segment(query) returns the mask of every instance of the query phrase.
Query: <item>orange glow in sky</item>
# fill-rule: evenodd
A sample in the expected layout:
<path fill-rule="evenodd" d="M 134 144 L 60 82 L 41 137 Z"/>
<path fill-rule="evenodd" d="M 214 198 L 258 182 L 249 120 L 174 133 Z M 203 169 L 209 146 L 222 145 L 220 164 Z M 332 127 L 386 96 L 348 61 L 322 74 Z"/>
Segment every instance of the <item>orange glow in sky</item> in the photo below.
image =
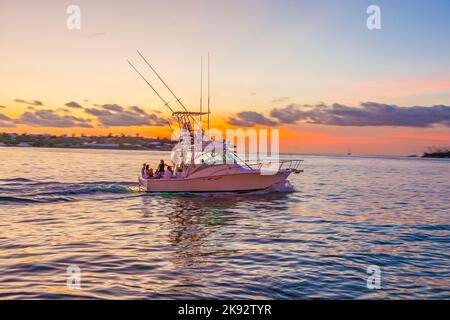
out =
<path fill-rule="evenodd" d="M 446 108 L 437 111 L 445 117 L 449 115 L 450 95 L 450 63 L 448 33 L 434 24 L 445 11 L 414 3 L 414 10 L 421 13 L 420 29 L 414 15 L 409 16 L 392 2 L 381 1 L 384 14 L 383 29 L 379 31 L 368 31 L 365 25 L 366 7 L 359 2 L 339 3 L 295 1 L 238 0 L 222 1 L 189 0 L 185 1 L 76 1 L 81 10 L 81 29 L 72 31 L 67 28 L 67 2 L 44 1 L 1 1 L 0 6 L 0 71 L 0 132 L 67 134 L 138 134 L 149 137 L 170 137 L 168 125 L 155 123 L 171 116 L 155 95 L 129 66 L 125 60 L 130 59 L 172 106 L 176 106 L 174 99 L 134 51 L 139 48 L 185 104 L 195 111 L 199 108 L 200 76 L 200 57 L 211 53 L 211 127 L 222 129 L 235 126 L 227 122 L 242 112 L 256 112 L 270 124 L 266 127 L 280 129 L 281 150 L 285 152 L 314 153 L 393 154 L 398 155 L 421 154 L 428 146 L 450 146 L 450 122 L 426 112 L 431 122 L 423 124 L 406 114 L 420 107 L 417 118 L 425 118 L 420 111 L 438 104 Z M 294 105 L 297 111 L 319 110 L 316 106 L 340 104 L 351 107 L 356 112 L 363 110 L 361 102 L 371 102 L 410 108 L 391 119 L 379 120 L 375 125 L 359 124 L 360 118 L 334 119 L 335 114 L 308 115 L 295 121 L 273 117 L 272 111 Z M 118 105 L 121 109 L 103 117 L 98 115 L 100 111 L 105 112 L 104 105 Z M 369 113 L 364 120 L 369 122 L 380 115 Z M 206 71 L 204 77 L 204 108 L 206 104 Z M 65 106 L 70 102 L 76 102 L 81 108 Z M 133 110 L 134 105 L 144 110 L 146 115 Z M 403 124 L 402 116 L 408 119 L 408 125 Z M 254 128 L 265 127 L 260 122 Z"/>

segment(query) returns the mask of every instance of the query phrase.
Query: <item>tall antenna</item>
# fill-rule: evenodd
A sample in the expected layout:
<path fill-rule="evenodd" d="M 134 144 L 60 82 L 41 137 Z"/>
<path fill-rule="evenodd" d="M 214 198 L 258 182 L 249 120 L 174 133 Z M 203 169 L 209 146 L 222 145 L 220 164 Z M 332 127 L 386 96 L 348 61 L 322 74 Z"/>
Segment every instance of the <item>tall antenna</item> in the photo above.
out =
<path fill-rule="evenodd" d="M 150 68 L 157 76 L 160 80 L 165 86 L 173 96 L 176 100 L 177 104 L 178 102 L 186 112 L 190 112 L 188 110 L 181 101 L 169 87 L 166 83 L 151 65 L 141 53 L 137 50 L 137 51 L 140 56 Z M 194 118 L 190 115 L 192 119 L 196 122 Z"/>
<path fill-rule="evenodd" d="M 168 101 L 167 103 L 163 97 L 162 99 L 162 97 L 156 90 L 149 82 L 138 70 L 128 59 L 127 61 L 130 65 L 136 72 L 147 84 L 162 101 L 167 108 L 173 113 L 174 112 L 172 108 L 170 107 Z"/>
<path fill-rule="evenodd" d="M 210 55 L 208 51 L 208 63 L 207 61 L 208 67 L 207 65 L 208 71 L 208 77 L 207 82 L 208 80 L 208 86 L 207 93 L 208 91 L 207 106 L 208 110 L 207 115 L 207 127 L 209 131 L 210 125 Z"/>
<path fill-rule="evenodd" d="M 201 58 L 200 79 L 200 118 L 201 130 L 203 126 L 202 121 L 202 113 L 203 89 L 203 55 Z"/>

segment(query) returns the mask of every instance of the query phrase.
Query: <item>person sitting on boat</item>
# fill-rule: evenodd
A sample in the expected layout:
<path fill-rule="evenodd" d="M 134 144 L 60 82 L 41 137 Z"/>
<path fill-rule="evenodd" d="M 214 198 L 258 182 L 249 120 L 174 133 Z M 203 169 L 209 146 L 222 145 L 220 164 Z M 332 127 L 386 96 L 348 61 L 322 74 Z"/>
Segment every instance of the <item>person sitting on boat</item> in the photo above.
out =
<path fill-rule="evenodd" d="M 153 169 L 150 168 L 149 165 L 146 165 L 143 171 L 143 173 L 142 177 L 146 179 L 153 178 L 154 176 Z"/>
<path fill-rule="evenodd" d="M 180 166 L 177 170 L 176 174 L 176 178 L 181 179 L 182 177 L 182 169 Z"/>
<path fill-rule="evenodd" d="M 168 166 L 167 171 L 164 172 L 163 178 L 165 179 L 169 179 L 173 178 L 173 170 L 171 166 Z"/>
<path fill-rule="evenodd" d="M 146 163 L 144 163 L 142 168 L 141 171 L 141 175 L 144 179 L 145 177 L 145 175 L 146 165 L 147 167 Z"/>
<path fill-rule="evenodd" d="M 144 165 L 142 172 L 142 177 L 146 179 L 148 178 L 149 169 L 149 165 Z"/>

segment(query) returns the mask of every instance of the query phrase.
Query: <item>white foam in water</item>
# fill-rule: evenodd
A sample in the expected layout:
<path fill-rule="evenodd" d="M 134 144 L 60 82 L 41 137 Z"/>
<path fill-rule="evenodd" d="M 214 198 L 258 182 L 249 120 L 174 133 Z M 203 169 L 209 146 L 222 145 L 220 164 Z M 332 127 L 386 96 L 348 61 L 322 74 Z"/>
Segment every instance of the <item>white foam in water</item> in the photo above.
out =
<path fill-rule="evenodd" d="M 287 180 L 283 181 L 281 181 L 270 188 L 270 191 L 273 192 L 290 193 L 295 192 L 295 189 L 293 185 Z"/>

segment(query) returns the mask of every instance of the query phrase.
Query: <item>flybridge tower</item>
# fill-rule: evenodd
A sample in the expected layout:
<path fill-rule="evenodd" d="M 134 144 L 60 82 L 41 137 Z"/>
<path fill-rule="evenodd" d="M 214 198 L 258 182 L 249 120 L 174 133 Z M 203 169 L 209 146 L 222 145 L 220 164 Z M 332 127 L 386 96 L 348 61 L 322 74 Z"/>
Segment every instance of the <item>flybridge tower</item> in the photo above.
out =
<path fill-rule="evenodd" d="M 134 70 L 146 83 L 170 111 L 172 113 L 172 117 L 176 118 L 180 129 L 188 129 L 190 132 L 194 130 L 193 126 L 196 125 L 203 131 L 202 115 L 207 115 L 207 127 L 209 130 L 210 124 L 210 71 L 209 52 L 208 55 L 208 86 L 207 91 L 208 95 L 207 102 L 207 112 L 202 112 L 203 98 L 203 58 L 201 58 L 201 68 L 200 91 L 200 112 L 190 112 L 180 99 L 171 89 L 155 69 L 141 53 L 137 51 L 138 54 L 141 58 L 157 77 L 175 99 L 176 103 L 180 105 L 183 111 L 175 111 L 170 105 L 155 88 L 130 61 L 127 60 L 130 65 Z M 195 117 L 200 117 L 198 122 Z"/>

